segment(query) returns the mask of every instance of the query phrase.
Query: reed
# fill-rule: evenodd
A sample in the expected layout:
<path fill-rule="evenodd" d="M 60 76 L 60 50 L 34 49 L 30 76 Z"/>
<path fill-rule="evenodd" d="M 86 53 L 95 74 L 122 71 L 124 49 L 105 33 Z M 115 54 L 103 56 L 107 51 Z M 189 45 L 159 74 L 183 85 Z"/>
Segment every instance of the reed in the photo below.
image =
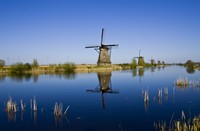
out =
<path fill-rule="evenodd" d="M 66 115 L 68 110 L 70 106 L 68 106 L 65 110 L 63 114 L 63 104 L 60 102 L 58 105 L 57 101 L 54 106 L 54 115 L 58 117 L 63 117 L 61 116 Z"/>
<path fill-rule="evenodd" d="M 166 123 L 167 123 L 166 121 L 162 121 L 157 123 L 154 123 L 154 128 L 155 126 L 156 130 L 169 131 L 199 131 L 200 129 L 200 115 L 196 116 L 192 118 L 186 119 L 186 117 L 184 111 L 182 111 L 181 114 L 181 119 L 179 120 L 173 120 L 171 119 L 169 124 L 169 128 Z M 173 113 L 172 117 L 173 119 L 173 115 L 174 115 Z"/>
<path fill-rule="evenodd" d="M 63 108 L 63 105 L 60 101 L 60 104 L 59 104 L 56 102 L 54 106 L 54 115 L 60 117 L 64 114 L 62 112 Z"/>
<path fill-rule="evenodd" d="M 149 100 L 149 94 L 148 90 L 145 90 L 144 95 L 144 102 L 148 102 Z"/>
<path fill-rule="evenodd" d="M 196 88 L 200 88 L 200 80 L 198 81 L 189 81 L 189 85 L 192 87 Z"/>
<path fill-rule="evenodd" d="M 17 112 L 17 105 L 14 101 L 13 103 L 11 96 L 7 102 L 6 111 L 9 112 L 13 113 Z"/>
<path fill-rule="evenodd" d="M 162 98 L 162 89 L 158 89 L 158 98 Z"/>
<path fill-rule="evenodd" d="M 185 78 L 180 78 L 175 81 L 175 85 L 178 86 L 184 86 L 182 87 L 187 86 L 189 85 L 189 84 L 188 80 L 185 76 Z"/>
<path fill-rule="evenodd" d="M 36 113 L 37 109 L 37 104 L 35 96 L 33 99 L 33 111 L 35 111 Z"/>
<path fill-rule="evenodd" d="M 22 100 L 20 100 L 21 110 L 24 111 L 26 106 L 26 104 L 22 102 L 24 101 Z"/>
<path fill-rule="evenodd" d="M 168 88 L 166 87 L 165 86 L 164 91 L 165 96 L 168 96 Z"/>

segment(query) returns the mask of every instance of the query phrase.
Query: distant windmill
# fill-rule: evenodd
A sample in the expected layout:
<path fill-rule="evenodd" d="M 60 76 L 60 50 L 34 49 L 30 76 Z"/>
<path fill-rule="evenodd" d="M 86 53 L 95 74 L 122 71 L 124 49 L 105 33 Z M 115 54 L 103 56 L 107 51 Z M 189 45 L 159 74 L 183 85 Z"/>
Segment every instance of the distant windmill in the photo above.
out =
<path fill-rule="evenodd" d="M 153 58 L 149 61 L 151 61 L 151 65 L 156 65 L 155 60 Z"/>
<path fill-rule="evenodd" d="M 138 66 L 144 66 L 145 62 L 144 61 L 144 57 L 140 56 L 140 49 L 139 52 L 139 56 L 137 57 L 133 57 L 138 59 Z"/>
<path fill-rule="evenodd" d="M 103 38 L 104 32 L 104 28 L 102 28 L 101 39 L 101 41 L 100 46 L 87 46 L 84 48 L 93 48 L 99 53 L 99 57 L 97 63 L 98 66 L 103 65 L 103 66 L 106 65 L 111 65 L 111 58 L 110 60 L 111 54 L 111 48 L 114 47 L 118 46 L 117 44 L 113 44 L 107 45 L 103 44 Z"/>
<path fill-rule="evenodd" d="M 161 61 L 159 59 L 158 61 L 158 65 L 161 65 Z"/>

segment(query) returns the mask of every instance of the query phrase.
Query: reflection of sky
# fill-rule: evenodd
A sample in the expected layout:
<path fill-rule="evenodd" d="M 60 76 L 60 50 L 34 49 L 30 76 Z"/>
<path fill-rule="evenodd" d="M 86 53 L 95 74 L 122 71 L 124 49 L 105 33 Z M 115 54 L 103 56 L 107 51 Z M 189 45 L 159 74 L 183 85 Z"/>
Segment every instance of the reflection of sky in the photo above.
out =
<path fill-rule="evenodd" d="M 90 73 L 76 74 L 75 79 L 65 79 L 64 77 L 53 75 L 40 75 L 36 84 L 34 83 L 32 78 L 28 81 L 23 80 L 23 82 L 13 81 L 8 77 L 2 82 L 0 84 L 0 107 L 3 108 L 3 102 L 7 100 L 9 95 L 17 102 L 22 98 L 27 104 L 27 110 L 24 115 L 31 126 L 29 115 L 29 103 L 30 99 L 36 96 L 39 110 L 38 113 L 38 121 L 48 123 L 54 122 L 53 113 L 53 107 L 55 102 L 63 102 L 64 108 L 70 105 L 69 113 L 68 117 L 72 123 L 65 128 L 73 128 L 85 130 L 89 128 L 103 130 L 113 128 L 117 131 L 119 123 L 126 129 L 140 129 L 142 130 L 153 129 L 153 125 L 154 121 L 165 120 L 169 121 L 173 113 L 175 113 L 174 118 L 178 120 L 181 116 L 181 111 L 184 110 L 187 118 L 189 115 L 189 111 L 194 115 L 199 115 L 200 105 L 199 99 L 200 97 L 200 90 L 192 88 L 184 88 L 180 89 L 175 86 L 175 95 L 173 95 L 174 80 L 183 76 L 187 76 L 189 80 L 191 79 L 198 80 L 200 75 L 200 71 L 196 71 L 195 74 L 187 74 L 185 68 L 181 67 L 166 67 L 163 69 L 158 70 L 157 67 L 153 73 L 150 69 L 144 69 L 144 76 L 141 77 L 141 84 L 138 75 L 134 77 L 132 75 L 132 71 L 116 71 L 112 72 L 111 83 L 113 90 L 118 90 L 120 94 L 113 94 L 105 93 L 104 98 L 106 107 L 105 111 L 102 106 L 102 102 L 101 93 L 95 93 L 87 92 L 88 89 L 95 89 L 98 85 L 98 78 L 96 73 Z M 144 108 L 144 100 L 142 94 L 142 89 L 148 89 L 149 93 L 149 102 L 146 112 Z M 158 103 L 157 90 L 161 88 L 163 89 L 163 96 L 160 104 Z M 167 100 L 164 94 L 164 87 L 168 87 L 169 93 Z M 42 117 L 41 108 L 45 110 L 43 114 L 46 118 Z M 143 122 L 146 123 L 146 127 L 141 126 Z M 0 112 L 1 116 L 6 112 Z M 4 126 L 1 123 L 0 127 Z"/>
<path fill-rule="evenodd" d="M 39 63 L 42 64 L 63 63 L 67 61 L 71 61 L 77 63 L 96 63 L 97 57 L 97 53 L 93 50 L 83 48 L 87 45 L 95 45 L 100 43 L 100 38 L 101 28 L 105 27 L 105 43 L 115 44 L 119 44 L 119 48 L 112 50 L 112 57 L 113 63 L 125 63 L 130 62 L 133 57 L 138 55 L 139 48 L 141 52 L 147 62 L 153 57 L 156 61 L 159 60 L 167 62 L 186 62 L 186 60 L 191 59 L 195 61 L 199 61 L 200 55 L 199 35 L 200 29 L 200 5 L 199 0 L 186 0 L 182 1 L 178 0 L 141 0 L 125 0 L 127 1 L 109 0 L 94 1 L 86 0 L 82 1 L 78 0 L 73 1 L 71 0 L 54 0 L 48 1 L 44 0 L 40 1 L 30 0 L 26 1 L 22 0 L 12 1 L 14 0 L 0 0 L 1 15 L 0 24 L 1 28 L 0 45 L 0 58 L 6 60 L 7 65 L 18 61 L 27 62 L 32 62 L 33 58 L 37 58 Z"/>

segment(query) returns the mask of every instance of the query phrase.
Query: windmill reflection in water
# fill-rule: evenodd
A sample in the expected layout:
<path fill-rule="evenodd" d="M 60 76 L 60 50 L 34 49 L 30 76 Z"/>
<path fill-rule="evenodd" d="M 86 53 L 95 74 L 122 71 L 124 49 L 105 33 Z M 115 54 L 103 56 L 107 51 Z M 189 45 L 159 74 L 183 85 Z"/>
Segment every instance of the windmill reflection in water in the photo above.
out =
<path fill-rule="evenodd" d="M 114 90 L 112 89 L 111 76 L 112 75 L 111 72 L 98 72 L 97 74 L 99 82 L 98 86 L 94 89 L 89 89 L 85 91 L 89 92 L 93 92 L 96 93 L 101 92 L 102 100 L 103 109 L 106 109 L 104 95 L 106 93 L 111 93 L 116 94 L 120 92 L 116 90 Z"/>

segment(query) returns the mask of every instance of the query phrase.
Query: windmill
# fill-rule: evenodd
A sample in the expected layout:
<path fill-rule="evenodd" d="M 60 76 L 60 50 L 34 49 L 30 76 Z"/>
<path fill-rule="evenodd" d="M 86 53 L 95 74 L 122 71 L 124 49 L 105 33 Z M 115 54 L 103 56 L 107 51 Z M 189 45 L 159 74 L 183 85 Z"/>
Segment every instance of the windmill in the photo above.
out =
<path fill-rule="evenodd" d="M 111 65 L 111 58 L 110 60 L 111 56 L 111 51 L 112 47 L 114 47 L 118 46 L 117 44 L 113 44 L 107 45 L 103 44 L 103 38 L 104 32 L 104 28 L 102 28 L 101 39 L 100 46 L 87 46 L 84 48 L 94 48 L 99 54 L 98 60 L 97 63 L 98 66 Z"/>
<path fill-rule="evenodd" d="M 140 56 L 140 49 L 139 52 L 139 56 L 137 57 L 133 57 L 138 59 L 138 66 L 144 66 L 145 62 L 144 61 L 144 57 L 142 56 Z"/>
<path fill-rule="evenodd" d="M 151 65 L 156 65 L 155 60 L 153 58 L 149 61 L 151 61 Z"/>
<path fill-rule="evenodd" d="M 85 91 L 90 92 L 96 93 L 101 92 L 102 100 L 103 109 L 105 109 L 105 105 L 104 94 L 107 93 L 119 93 L 119 91 L 116 91 L 112 89 L 111 80 L 111 72 L 107 72 L 103 73 L 105 72 L 100 72 L 96 75 L 98 75 L 99 85 L 94 89 L 89 89 Z"/>
<path fill-rule="evenodd" d="M 157 65 L 161 65 L 161 61 L 159 59 L 157 63 L 159 64 Z"/>

